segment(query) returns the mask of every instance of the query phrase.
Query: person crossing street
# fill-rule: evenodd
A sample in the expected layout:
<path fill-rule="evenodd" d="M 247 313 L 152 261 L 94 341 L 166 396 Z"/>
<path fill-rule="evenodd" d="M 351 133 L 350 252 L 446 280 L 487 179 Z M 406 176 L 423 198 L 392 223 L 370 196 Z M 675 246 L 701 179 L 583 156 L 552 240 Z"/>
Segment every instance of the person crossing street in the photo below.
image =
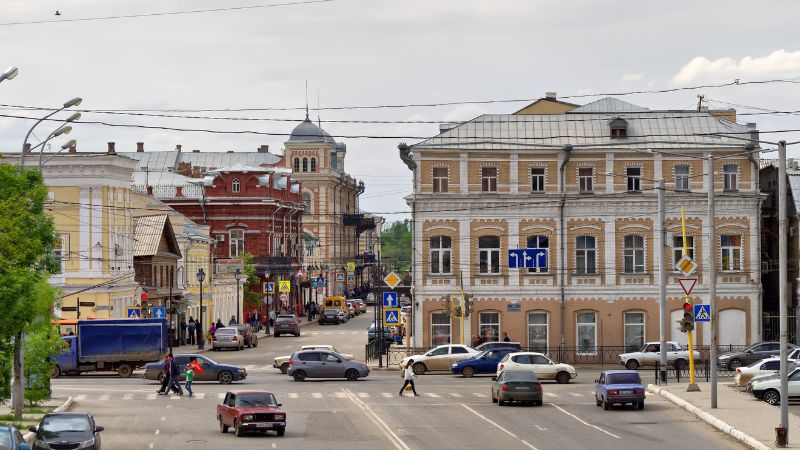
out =
<path fill-rule="evenodd" d="M 404 383 L 399 393 L 399 396 L 403 397 L 403 392 L 409 384 L 415 397 L 420 395 L 416 393 L 414 382 L 413 380 L 416 376 L 412 367 L 413 359 L 408 361 L 407 365 L 403 371 L 403 375 Z"/>
<path fill-rule="evenodd" d="M 180 380 L 180 374 L 179 367 L 177 363 L 174 358 L 174 354 L 169 354 L 169 358 L 170 362 L 169 369 L 170 378 L 168 386 L 175 391 L 176 391 L 179 396 L 183 396 L 183 391 L 181 387 Z"/>

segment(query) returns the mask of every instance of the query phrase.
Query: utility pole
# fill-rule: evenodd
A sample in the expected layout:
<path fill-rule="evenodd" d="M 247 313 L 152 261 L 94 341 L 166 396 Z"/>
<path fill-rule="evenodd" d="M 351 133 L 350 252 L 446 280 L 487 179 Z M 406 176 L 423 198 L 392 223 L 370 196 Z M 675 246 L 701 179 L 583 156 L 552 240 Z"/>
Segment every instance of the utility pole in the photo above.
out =
<path fill-rule="evenodd" d="M 711 367 L 711 408 L 717 408 L 717 348 L 718 344 L 717 333 L 718 328 L 717 323 L 718 318 L 716 300 L 716 285 L 717 275 L 715 266 L 717 247 L 717 240 L 715 228 L 715 194 L 714 159 L 713 154 L 709 154 L 708 159 L 707 179 L 708 187 L 708 217 L 707 219 L 709 232 L 710 252 L 708 257 L 709 281 L 709 303 L 711 311 L 711 322 L 709 323 L 711 331 L 711 345 L 709 359 L 708 363 Z"/>
<path fill-rule="evenodd" d="M 666 247 L 665 236 L 665 189 L 664 178 L 658 179 L 658 220 L 656 228 L 658 236 L 659 286 L 659 307 L 660 329 L 660 357 L 659 378 L 661 384 L 666 384 L 667 376 L 667 352 L 666 343 L 667 339 L 666 335 L 668 328 L 666 301 L 666 285 L 667 281 L 665 249 Z"/>
<path fill-rule="evenodd" d="M 787 269 L 787 211 L 786 198 L 787 194 L 786 177 L 786 141 L 779 141 L 778 145 L 779 161 L 778 186 L 778 204 L 779 244 L 779 293 L 780 367 L 780 428 L 776 429 L 776 444 L 788 444 L 788 396 L 787 325 L 787 280 L 788 276 Z"/>

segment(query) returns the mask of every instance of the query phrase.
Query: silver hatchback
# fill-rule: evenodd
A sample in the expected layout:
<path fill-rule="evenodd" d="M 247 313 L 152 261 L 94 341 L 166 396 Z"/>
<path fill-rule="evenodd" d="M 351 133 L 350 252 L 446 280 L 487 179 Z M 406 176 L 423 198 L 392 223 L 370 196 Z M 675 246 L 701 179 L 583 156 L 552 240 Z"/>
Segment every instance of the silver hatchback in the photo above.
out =
<path fill-rule="evenodd" d="M 237 328 L 233 327 L 224 327 L 216 330 L 212 343 L 212 350 L 215 350 L 227 348 L 232 348 L 238 350 L 242 350 L 244 347 L 245 338 Z"/>
<path fill-rule="evenodd" d="M 322 350 L 306 350 L 297 352 L 292 355 L 287 373 L 290 377 L 291 375 L 295 381 L 303 381 L 307 378 L 345 378 L 350 381 L 354 381 L 369 375 L 371 369 L 365 364 L 357 361 L 349 360 L 334 352 Z"/>

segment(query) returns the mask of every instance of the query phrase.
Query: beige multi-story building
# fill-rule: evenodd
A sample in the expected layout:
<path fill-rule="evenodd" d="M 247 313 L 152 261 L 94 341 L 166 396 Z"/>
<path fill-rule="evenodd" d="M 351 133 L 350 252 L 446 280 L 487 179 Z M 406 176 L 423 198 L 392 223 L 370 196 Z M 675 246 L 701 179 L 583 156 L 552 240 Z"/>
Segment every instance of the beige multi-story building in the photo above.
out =
<path fill-rule="evenodd" d="M 698 262 L 697 284 L 692 293 L 694 303 L 709 303 L 708 257 L 716 258 L 720 344 L 748 344 L 760 338 L 760 287 L 758 159 L 755 124 L 736 124 L 734 112 L 652 111 L 611 97 L 578 107 L 554 100 L 554 95 L 512 114 L 487 114 L 461 124 L 443 124 L 438 135 L 411 146 L 400 145 L 401 158 L 414 174 L 414 193 L 406 199 L 414 211 L 413 245 L 414 346 L 424 347 L 481 337 L 492 341 L 505 335 L 539 351 L 564 346 L 586 355 L 597 354 L 603 346 L 635 347 L 659 337 L 657 179 L 666 180 L 667 285 L 668 339 L 687 342 L 675 323 L 681 316 L 682 293 L 674 264 L 682 256 L 681 207 L 686 209 L 688 253 Z M 462 321 L 445 313 L 442 297 L 462 289 L 473 296 L 472 313 Z M 547 257 L 536 268 L 509 269 L 509 249 L 545 250 Z M 706 172 L 713 169 L 716 200 L 716 230 L 708 229 Z M 698 325 L 696 343 L 709 344 L 709 330 Z M 714 168 L 708 167 L 707 155 L 714 155 Z"/>

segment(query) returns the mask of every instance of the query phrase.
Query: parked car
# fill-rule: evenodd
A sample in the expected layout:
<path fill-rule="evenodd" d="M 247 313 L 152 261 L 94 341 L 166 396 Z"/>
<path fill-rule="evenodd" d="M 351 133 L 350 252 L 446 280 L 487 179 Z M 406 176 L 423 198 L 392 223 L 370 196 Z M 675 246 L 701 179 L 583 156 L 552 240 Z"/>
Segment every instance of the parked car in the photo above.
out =
<path fill-rule="evenodd" d="M 370 292 L 369 292 L 366 297 L 365 301 L 366 305 L 374 305 L 376 304 L 375 297 L 374 293 Z"/>
<path fill-rule="evenodd" d="M 646 342 L 639 352 L 624 353 L 619 355 L 619 363 L 630 370 L 635 370 L 641 366 L 655 366 L 656 362 L 660 361 L 660 342 Z M 667 363 L 677 368 L 681 368 L 688 367 L 689 359 L 689 351 L 682 348 L 677 342 L 671 341 L 666 342 L 667 348 Z M 695 362 L 700 359 L 700 352 L 695 349 L 694 354 Z"/>
<path fill-rule="evenodd" d="M 193 356 L 204 371 L 196 372 L 194 378 L 194 382 L 205 381 L 217 381 L 223 384 L 228 384 L 234 381 L 240 381 L 246 379 L 247 375 L 246 369 L 234 365 L 220 364 L 202 355 L 196 354 L 176 354 L 174 357 L 181 373 L 185 372 L 186 367 Z M 150 380 L 162 381 L 164 375 L 163 368 L 163 362 L 153 362 L 145 365 L 145 379 Z"/>
<path fill-rule="evenodd" d="M 595 380 L 595 399 L 597 407 L 602 405 L 605 410 L 610 409 L 615 403 L 620 405 L 631 404 L 636 405 L 640 410 L 644 408 L 645 396 L 645 390 L 638 371 L 632 370 L 606 370 L 601 373 L 599 379 Z"/>
<path fill-rule="evenodd" d="M 734 377 L 734 383 L 738 386 L 746 386 L 750 380 L 763 375 L 769 375 L 777 373 L 780 368 L 780 357 L 772 357 L 760 360 L 750 365 L 736 368 L 736 373 Z M 797 362 L 797 358 L 800 353 L 800 349 L 792 351 L 787 359 L 791 370 Z"/>
<path fill-rule="evenodd" d="M 555 363 L 542 353 L 530 352 L 507 353 L 496 367 L 498 377 L 505 370 L 528 370 L 534 372 L 540 380 L 555 380 L 560 384 L 565 384 L 577 377 L 577 373 L 574 367 L 570 365 L 561 363 Z"/>
<path fill-rule="evenodd" d="M 781 380 L 779 374 L 774 375 L 752 380 L 748 385 L 748 390 L 756 399 L 762 399 L 767 403 L 771 405 L 779 405 L 781 401 L 780 394 L 780 384 Z M 800 399 L 800 367 L 796 367 L 788 373 L 788 397 L 790 401 Z"/>
<path fill-rule="evenodd" d="M 231 348 L 237 350 L 242 350 L 244 347 L 245 338 L 236 327 L 224 327 L 216 330 L 213 337 L 212 344 L 212 350 L 217 351 L 221 349 Z"/>
<path fill-rule="evenodd" d="M 300 335 L 300 327 L 297 318 L 294 314 L 283 314 L 277 316 L 274 322 L 273 329 L 273 333 L 274 337 L 278 337 L 283 334 L 292 334 L 298 338 Z"/>
<path fill-rule="evenodd" d="M 307 378 L 345 378 L 350 381 L 354 381 L 369 376 L 370 369 L 366 364 L 344 358 L 343 356 L 333 352 L 325 350 L 303 350 L 293 354 L 287 373 L 296 381 L 303 381 Z"/>
<path fill-rule="evenodd" d="M 360 299 L 356 299 L 354 300 L 358 306 L 361 313 L 363 314 L 367 312 L 367 307 L 364 301 Z"/>
<path fill-rule="evenodd" d="M 80 412 L 61 412 L 45 414 L 37 425 L 29 428 L 35 434 L 33 446 L 34 450 L 78 448 L 82 450 L 101 450 L 101 444 L 100 432 L 105 429 L 101 426 L 97 426 L 93 417 L 90 413 Z"/>
<path fill-rule="evenodd" d="M 337 351 L 333 345 L 318 344 L 320 345 L 304 345 L 300 347 L 298 351 L 309 350 L 327 350 L 338 354 L 344 358 L 349 360 L 353 360 L 353 355 L 341 353 Z M 280 369 L 282 373 L 286 374 L 288 370 L 289 365 L 292 355 L 285 356 L 275 357 L 273 367 Z"/>
<path fill-rule="evenodd" d="M 780 343 L 776 341 L 770 341 L 752 345 L 744 350 L 725 353 L 717 357 L 717 364 L 719 368 L 730 370 L 734 370 L 739 367 L 751 364 L 762 359 L 779 355 L 780 351 Z M 796 349 L 796 346 L 789 344 L 790 351 Z"/>
<path fill-rule="evenodd" d="M 527 403 L 531 403 L 537 406 L 541 406 L 543 393 L 541 384 L 536 376 L 533 372 L 525 370 L 512 370 L 510 371 L 505 371 L 498 376 L 493 378 L 494 382 L 491 389 L 492 402 L 502 406 L 507 402 L 517 401 Z"/>
<path fill-rule="evenodd" d="M 338 325 L 341 323 L 339 316 L 340 311 L 332 309 L 327 309 L 322 311 L 322 312 L 319 316 L 318 323 L 321 325 L 331 323 Z"/>
<path fill-rule="evenodd" d="M 349 320 L 349 313 L 347 312 L 343 309 L 333 309 L 337 312 L 337 316 L 339 319 L 340 323 L 347 323 Z"/>
<path fill-rule="evenodd" d="M 474 349 L 480 352 L 500 348 L 514 348 L 518 351 L 522 351 L 522 345 L 518 342 L 489 341 L 479 345 Z"/>
<path fill-rule="evenodd" d="M 251 348 L 258 346 L 258 337 L 248 325 L 238 324 L 240 325 L 233 325 L 232 327 L 237 329 L 244 337 L 244 346 Z"/>
<path fill-rule="evenodd" d="M 391 327 L 376 326 L 375 322 L 373 322 L 368 329 L 368 342 L 373 340 L 377 338 L 381 331 L 381 328 L 383 331 L 384 341 L 389 345 L 393 342 L 393 337 Z"/>
<path fill-rule="evenodd" d="M 269 431 L 275 431 L 278 436 L 284 436 L 286 428 L 286 413 L 280 409 L 281 405 L 272 393 L 266 391 L 236 390 L 227 392 L 221 404 L 217 405 L 217 419 L 222 433 L 227 433 L 229 428 L 233 428 L 236 436 L 240 438 L 245 432 L 257 431 L 265 434 Z"/>
<path fill-rule="evenodd" d="M 354 301 L 348 299 L 347 304 L 347 305 L 350 311 L 351 317 L 353 317 L 357 316 L 361 314 L 360 309 Z"/>
<path fill-rule="evenodd" d="M 474 357 L 455 362 L 451 367 L 451 372 L 455 374 L 460 374 L 465 377 L 471 377 L 477 374 L 495 374 L 499 362 L 506 354 L 519 351 L 516 348 L 510 347 L 508 348 L 499 348 L 483 351 Z"/>
<path fill-rule="evenodd" d="M 406 366 L 409 360 L 414 360 L 412 367 L 416 375 L 421 375 L 429 371 L 435 371 L 450 370 L 453 363 L 465 359 L 471 358 L 478 354 L 476 350 L 464 345 L 445 344 L 434 348 L 423 354 L 409 356 L 402 359 L 400 363 L 400 369 L 403 370 Z"/>
<path fill-rule="evenodd" d="M 25 441 L 20 431 L 15 426 L 0 426 L 0 449 L 17 450 L 30 450 L 30 446 Z"/>

